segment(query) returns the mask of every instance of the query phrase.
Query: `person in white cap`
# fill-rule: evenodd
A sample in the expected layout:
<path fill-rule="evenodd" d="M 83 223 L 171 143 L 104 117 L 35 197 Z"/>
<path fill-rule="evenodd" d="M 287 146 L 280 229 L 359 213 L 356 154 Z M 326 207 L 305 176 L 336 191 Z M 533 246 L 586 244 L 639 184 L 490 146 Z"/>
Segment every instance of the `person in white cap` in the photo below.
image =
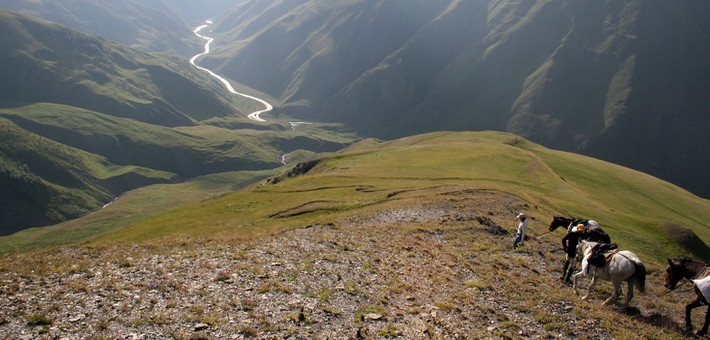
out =
<path fill-rule="evenodd" d="M 527 219 L 525 214 L 524 213 L 520 213 L 516 216 L 520 221 L 520 222 L 517 228 L 517 231 L 513 241 L 513 246 L 515 250 L 519 244 L 520 246 L 525 238 L 525 237 L 527 226 Z"/>

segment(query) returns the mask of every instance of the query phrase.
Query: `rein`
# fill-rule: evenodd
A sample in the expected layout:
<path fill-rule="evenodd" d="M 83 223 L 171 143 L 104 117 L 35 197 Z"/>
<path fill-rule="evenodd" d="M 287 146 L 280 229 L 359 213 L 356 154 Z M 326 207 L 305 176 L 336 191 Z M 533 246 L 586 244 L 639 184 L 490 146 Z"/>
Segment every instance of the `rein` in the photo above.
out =
<path fill-rule="evenodd" d="M 548 229 L 548 231 L 541 234 L 537 236 L 536 235 L 536 239 L 540 239 L 542 236 L 547 234 L 553 231 L 549 231 Z"/>
<path fill-rule="evenodd" d="M 676 285 L 676 287 L 672 289 L 667 289 L 667 291 L 663 294 L 667 294 L 679 288 L 688 282 L 692 282 L 692 280 L 698 279 L 701 275 L 707 271 L 709 266 L 706 266 L 704 269 L 697 273 L 694 277 L 690 278 L 685 278 L 680 284 Z M 689 288 L 680 292 L 688 292 L 692 291 L 692 287 Z"/>
<path fill-rule="evenodd" d="M 667 289 L 665 293 L 664 291 L 664 294 L 667 294 L 671 292 L 675 291 L 686 283 L 689 282 L 691 282 L 692 279 L 685 279 L 687 280 L 683 280 L 680 284 L 676 285 L 676 287 L 672 289 Z M 691 286 L 690 288 L 682 290 L 679 291 L 683 293 L 692 291 L 692 287 Z"/>

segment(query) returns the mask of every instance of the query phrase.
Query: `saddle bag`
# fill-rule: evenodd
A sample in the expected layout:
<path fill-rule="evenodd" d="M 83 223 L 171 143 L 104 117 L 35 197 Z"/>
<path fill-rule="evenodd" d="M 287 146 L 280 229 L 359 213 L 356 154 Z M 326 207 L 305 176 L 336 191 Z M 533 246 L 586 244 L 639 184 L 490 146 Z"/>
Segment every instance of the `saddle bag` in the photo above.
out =
<path fill-rule="evenodd" d="M 606 259 L 605 254 L 591 254 L 588 259 L 588 263 L 595 266 L 596 267 L 602 267 L 606 265 Z"/>
<path fill-rule="evenodd" d="M 589 264 L 591 264 L 597 267 L 602 267 L 606 265 L 618 251 L 618 249 L 614 249 L 605 253 L 599 253 L 591 254 L 588 260 Z"/>

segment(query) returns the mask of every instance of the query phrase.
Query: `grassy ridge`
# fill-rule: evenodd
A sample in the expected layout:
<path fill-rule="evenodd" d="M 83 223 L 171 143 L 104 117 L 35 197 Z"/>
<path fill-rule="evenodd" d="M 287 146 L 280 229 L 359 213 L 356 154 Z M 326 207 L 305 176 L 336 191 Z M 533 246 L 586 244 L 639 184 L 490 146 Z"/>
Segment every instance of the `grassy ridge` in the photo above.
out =
<path fill-rule="evenodd" d="M 117 164 L 136 164 L 172 172 L 185 176 L 199 175 L 212 170 L 196 168 L 201 164 L 209 164 L 213 167 L 220 163 L 267 163 L 278 164 L 278 151 L 273 148 L 265 148 L 258 145 L 259 134 L 255 132 L 230 130 L 206 126 L 174 128 L 144 123 L 130 119 L 117 117 L 69 106 L 54 104 L 40 103 L 13 109 L 0 109 L 0 115 L 12 120 L 26 129 L 51 138 L 59 142 L 98 154 Z"/>
<path fill-rule="evenodd" d="M 663 293 L 664 258 L 684 255 L 699 257 L 707 253 L 707 226 L 699 222 L 707 219 L 709 202 L 651 176 L 586 157 L 547 149 L 511 134 L 495 132 L 457 133 L 441 132 L 388 141 L 368 139 L 334 154 L 301 164 L 266 180 L 229 194 L 233 182 L 251 183 L 271 173 L 236 173 L 210 176 L 179 185 L 153 186 L 130 193 L 97 214 L 59 226 L 26 231 L 17 240 L 32 236 L 40 242 L 60 238 L 97 237 L 74 247 L 46 248 L 38 252 L 4 257 L 0 271 L 23 278 L 74 277 L 86 274 L 86 280 L 97 278 L 92 285 L 73 283 L 81 293 L 89 296 L 108 283 L 112 292 L 128 286 L 135 295 L 149 291 L 144 282 L 168 278 L 198 286 L 198 290 L 176 289 L 150 301 L 151 308 L 132 308 L 143 313 L 132 319 L 150 318 L 163 300 L 171 301 L 178 294 L 198 296 L 206 285 L 213 284 L 230 293 L 201 295 L 199 301 L 245 301 L 257 301 L 243 317 L 254 327 L 252 334 L 264 334 L 292 327 L 291 319 L 254 320 L 253 306 L 278 311 L 296 298 L 318 298 L 317 308 L 307 314 L 320 321 L 313 325 L 354 330 L 356 326 L 337 326 L 344 321 L 357 325 L 383 326 L 384 322 L 369 323 L 358 316 L 359 311 L 375 311 L 404 331 L 413 329 L 409 316 L 421 315 L 423 306 L 435 306 L 436 315 L 458 323 L 450 328 L 459 337 L 465 325 L 471 337 L 534 335 L 568 338 L 680 338 L 685 292 Z M 636 294 L 629 310 L 598 304 L 612 293 L 610 283 L 598 283 L 589 302 L 582 302 L 559 278 L 563 254 L 558 250 L 563 231 L 545 234 L 553 213 L 596 218 L 621 247 L 637 253 L 648 269 L 647 295 Z M 522 209 L 531 217 L 527 245 L 513 250 L 508 239 L 515 224 L 514 214 Z M 691 247 L 668 234 L 669 223 L 700 237 L 701 246 Z M 174 327 L 182 318 L 178 307 L 165 307 L 172 321 L 150 327 Z M 99 267 L 102 273 L 126 271 L 125 279 L 112 280 L 93 274 Z M 239 303 L 217 310 L 231 316 L 244 311 Z M 104 312 L 88 316 L 86 322 L 101 323 Z M 59 315 L 42 307 L 38 315 Z M 68 279 L 57 279 L 64 294 Z M 136 272 L 155 276 L 136 280 Z M 78 263 L 67 263 L 68 255 L 79 258 Z M 180 327 L 193 330 L 194 319 Z M 337 315 L 328 303 L 338 301 Z M 227 317 L 214 318 L 216 324 L 231 319 Z M 134 328 L 143 323 L 121 321 Z M 350 273 L 363 273 L 354 279 Z"/>
<path fill-rule="evenodd" d="M 58 188 L 71 188 L 75 193 L 57 199 L 49 213 L 54 215 L 41 220 L 23 221 L 22 216 L 44 214 L 44 204 L 30 203 L 7 210 L 22 213 L 21 217 L 6 217 L 0 225 L 5 234 L 30 226 L 47 225 L 78 217 L 108 202 L 112 197 L 141 186 L 191 178 L 208 174 L 245 170 L 255 171 L 280 167 L 282 155 L 301 149 L 310 151 L 310 158 L 315 152 L 334 151 L 358 139 L 357 135 L 336 124 L 315 124 L 303 125 L 294 130 L 285 122 L 267 123 L 258 131 L 254 125 L 240 124 L 234 119 L 231 126 L 202 125 L 179 127 L 165 127 L 66 105 L 47 103 L 38 103 L 14 108 L 0 108 L 0 138 L 6 141 L 0 151 L 3 160 L 30 177 L 34 176 Z M 13 198 L 30 189 L 18 187 L 6 196 L 9 201 L 21 201 Z M 300 152 L 292 155 L 296 161 L 309 153 Z M 47 194 L 33 194 L 32 197 L 43 197 Z"/>
<path fill-rule="evenodd" d="M 0 214 L 2 222 L 0 232 L 5 234 L 22 229 L 23 225 L 42 225 L 80 216 L 110 200 L 111 196 L 107 188 L 146 182 L 167 182 L 173 180 L 174 174 L 136 166 L 118 166 L 110 163 L 103 157 L 64 145 L 22 129 L 10 121 L 0 118 L 0 180 L 2 191 Z M 125 181 L 130 183 L 119 184 Z"/>
<path fill-rule="evenodd" d="M 334 223 L 353 216 L 370 214 L 374 211 L 428 201 L 439 195 L 463 190 L 478 189 L 506 192 L 523 198 L 530 205 L 529 214 L 533 217 L 532 234 L 544 233 L 553 213 L 595 218 L 609 231 L 614 241 L 660 263 L 668 256 L 683 254 L 695 256 L 703 249 L 686 249 L 663 232 L 665 224 L 675 224 L 691 231 L 706 243 L 710 240 L 708 226 L 699 222 L 710 218 L 707 207 L 710 203 L 663 181 L 628 169 L 585 157 L 550 150 L 510 134 L 494 132 L 466 133 L 449 133 L 443 132 L 410 137 L 388 142 L 367 140 L 321 160 L 307 174 L 290 178 L 286 177 L 272 185 L 262 185 L 164 214 L 103 236 L 96 243 L 136 242 L 187 236 L 223 239 L 240 235 L 267 233 L 305 225 Z"/>
<path fill-rule="evenodd" d="M 57 245 L 93 238 L 106 233 L 126 227 L 157 215 L 205 200 L 223 195 L 243 187 L 258 180 L 274 174 L 274 169 L 263 171 L 244 171 L 223 173 L 199 177 L 187 182 L 176 184 L 159 184 L 148 186 L 128 192 L 100 210 L 80 218 L 48 227 L 26 229 L 8 236 L 0 237 L 0 254 L 46 248 Z"/>
<path fill-rule="evenodd" d="M 0 116 L 10 120 L 28 130 L 67 145 L 97 154 L 116 164 L 125 165 L 139 165 L 175 173 L 183 178 L 238 169 L 261 169 L 279 167 L 282 153 L 300 149 L 309 149 L 317 152 L 334 151 L 358 139 L 357 135 L 334 124 L 313 124 L 299 126 L 297 131 L 275 122 L 261 130 L 233 127 L 227 128 L 211 125 L 202 125 L 179 127 L 168 127 L 144 123 L 131 119 L 111 116 L 102 113 L 60 104 L 38 103 L 16 108 L 0 109 Z"/>

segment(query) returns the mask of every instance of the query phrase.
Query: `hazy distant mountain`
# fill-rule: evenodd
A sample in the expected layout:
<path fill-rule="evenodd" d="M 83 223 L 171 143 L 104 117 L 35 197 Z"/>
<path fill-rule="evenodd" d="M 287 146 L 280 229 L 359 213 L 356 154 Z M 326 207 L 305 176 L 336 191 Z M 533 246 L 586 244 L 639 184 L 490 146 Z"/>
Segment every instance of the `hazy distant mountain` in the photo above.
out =
<path fill-rule="evenodd" d="M 201 23 L 208 19 L 216 19 L 232 6 L 237 5 L 245 0 L 201 0 L 197 1 L 193 0 L 162 0 L 165 5 L 169 7 L 186 22 L 192 26 L 195 26 Z"/>
<path fill-rule="evenodd" d="M 287 127 L 276 125 L 251 125 L 221 83 L 189 64 L 186 59 L 161 56 L 144 52 L 13 11 L 0 10 L 0 165 L 0 236 L 27 227 L 50 224 L 77 217 L 99 207 L 125 191 L 150 184 L 176 181 L 217 172 L 270 169 L 280 166 L 282 153 L 300 148 L 317 151 L 337 150 L 351 141 L 334 131 L 332 136 L 312 136 L 297 132 L 283 134 Z"/>
<path fill-rule="evenodd" d="M 491 129 L 510 131 L 552 147 L 593 155 L 641 170 L 676 183 L 706 197 L 710 197 L 710 179 L 706 175 L 710 160 L 706 155 L 710 139 L 702 129 L 710 125 L 710 12 L 710 2 L 694 1 L 633 0 L 604 2 L 593 0 L 568 1 L 388 0 L 357 0 L 342 2 L 319 0 L 251 0 L 236 5 L 215 24 L 214 31 L 219 34 L 214 53 L 205 63 L 240 81 L 281 99 L 281 111 L 308 119 L 346 122 L 364 134 L 388 138 L 426 131 Z"/>
<path fill-rule="evenodd" d="M 119 1 L 105 0 L 3 0 L 0 4 L 0 9 L 8 9 L 18 11 L 68 26 L 83 32 L 98 36 L 133 47 L 153 52 L 169 52 L 185 56 L 194 55 L 194 51 L 199 50 L 201 41 L 191 34 L 191 27 L 183 21 L 181 17 L 172 10 L 176 7 L 169 6 L 162 0 L 123 0 Z"/>
<path fill-rule="evenodd" d="M 0 65 L 0 105 L 6 106 L 18 102 L 47 102 L 67 104 L 148 123 L 171 126 L 194 125 L 196 120 L 232 114 L 235 110 L 216 94 L 225 92 L 216 82 L 211 89 L 195 81 L 205 82 L 210 79 L 204 72 L 194 69 L 186 60 L 161 58 L 71 30 L 65 27 L 0 10 L 2 17 L 0 23 L 1 36 Z"/>

